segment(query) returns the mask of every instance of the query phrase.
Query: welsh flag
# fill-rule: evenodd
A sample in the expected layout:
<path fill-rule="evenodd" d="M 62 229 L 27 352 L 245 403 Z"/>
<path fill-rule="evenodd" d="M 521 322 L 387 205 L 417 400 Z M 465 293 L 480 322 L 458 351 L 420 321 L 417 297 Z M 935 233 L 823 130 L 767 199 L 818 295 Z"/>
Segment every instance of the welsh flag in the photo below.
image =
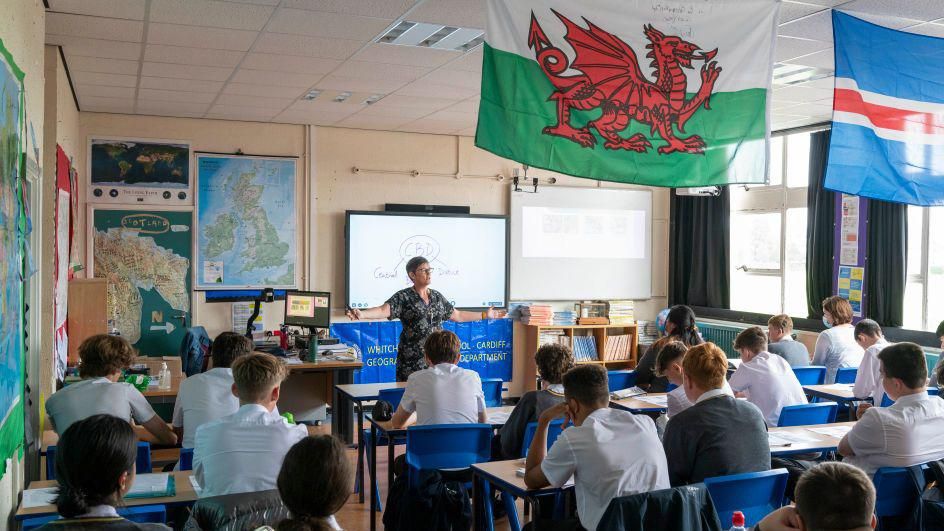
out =
<path fill-rule="evenodd" d="M 774 46 L 780 1 L 774 0 L 489 0 L 476 145 L 497 155 L 535 167 L 598 180 L 669 187 L 686 187 L 765 182 L 769 133 L 768 105 L 771 87 Z"/>

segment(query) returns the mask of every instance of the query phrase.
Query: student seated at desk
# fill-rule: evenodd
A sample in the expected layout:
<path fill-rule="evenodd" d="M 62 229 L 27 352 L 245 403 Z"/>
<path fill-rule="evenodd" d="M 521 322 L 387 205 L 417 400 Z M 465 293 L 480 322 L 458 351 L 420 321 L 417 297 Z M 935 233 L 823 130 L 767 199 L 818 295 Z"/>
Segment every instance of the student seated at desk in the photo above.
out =
<path fill-rule="evenodd" d="M 544 389 L 526 392 L 518 402 L 496 437 L 498 445 L 493 446 L 493 458 L 515 459 L 520 456 L 523 436 L 528 423 L 535 422 L 543 411 L 564 401 L 564 393 L 562 381 L 564 373 L 576 366 L 571 349 L 567 346 L 555 343 L 542 345 L 535 354 L 535 361 L 538 373 L 544 385 Z M 494 451 L 500 449 L 501 456 Z"/>
<path fill-rule="evenodd" d="M 815 344 L 812 365 L 819 365 L 826 366 L 827 370 L 825 384 L 835 384 L 836 374 L 839 368 L 846 367 L 856 367 L 860 365 L 863 354 L 863 348 L 856 343 L 852 323 L 853 312 L 851 306 L 847 300 L 838 296 L 832 296 L 823 300 L 822 304 L 823 314 L 823 322 L 827 329 L 820 333 Z"/>
<path fill-rule="evenodd" d="M 861 417 L 839 443 L 838 450 L 847 463 L 858 466 L 871 476 L 880 467 L 905 467 L 944 458 L 944 400 L 926 393 L 927 369 L 924 351 L 916 344 L 906 342 L 888 346 L 878 354 L 885 392 L 895 403 L 888 407 L 867 407 Z"/>
<path fill-rule="evenodd" d="M 854 326 L 854 339 L 864 351 L 864 355 L 857 371 L 853 391 L 853 395 L 858 398 L 872 398 L 875 405 L 881 404 L 885 392 L 882 382 L 878 353 L 891 344 L 884 337 L 880 325 L 872 319 L 863 319 Z M 864 412 L 865 407 L 859 410 Z"/>
<path fill-rule="evenodd" d="M 79 347 L 81 381 L 73 383 L 54 393 L 45 403 L 46 411 L 56 432 L 61 435 L 76 421 L 98 414 L 108 414 L 141 425 L 146 431 L 137 431 L 140 439 L 167 445 L 177 444 L 177 438 L 163 419 L 158 416 L 141 392 L 130 384 L 118 381 L 122 375 L 122 371 L 130 366 L 135 356 L 134 348 L 123 337 L 101 334 L 87 338 Z"/>
<path fill-rule="evenodd" d="M 766 426 L 762 413 L 754 404 L 734 398 L 724 387 L 728 363 L 724 352 L 713 343 L 709 342 L 689 349 L 682 360 L 683 384 L 687 398 L 695 404 L 678 414 L 668 422 L 662 443 L 668 460 L 671 485 L 677 486 L 700 482 L 709 477 L 768 470 L 770 466 L 770 454 Z"/>
<path fill-rule="evenodd" d="M 573 518 L 541 525 L 541 529 L 580 529 L 595 530 L 610 501 L 616 497 L 668 488 L 669 482 L 666 457 L 660 445 L 655 425 L 651 418 L 608 407 L 609 395 L 606 369 L 598 365 L 579 365 L 562 376 L 566 401 L 544 411 L 539 417 L 537 430 L 527 455 L 525 481 L 527 488 L 560 487 L 574 477 L 578 520 Z M 565 429 L 548 451 L 547 446 L 548 424 L 557 418 L 563 418 L 574 425 Z"/>
<path fill-rule="evenodd" d="M 805 472 L 799 480 L 796 487 L 796 505 L 781 508 L 769 514 L 754 527 L 754 531 L 815 531 L 830 530 L 867 531 L 875 528 L 877 523 L 874 513 L 876 498 L 876 491 L 869 477 L 856 467 L 839 462 L 829 462 L 820 464 Z"/>
<path fill-rule="evenodd" d="M 775 354 L 785 359 L 791 367 L 804 366 L 810 366 L 810 356 L 809 352 L 804 344 L 792 339 L 793 323 L 791 317 L 785 314 L 780 314 L 771 317 L 768 321 L 768 330 L 767 334 L 769 340 L 767 349 L 770 353 Z"/>
<path fill-rule="evenodd" d="M 213 341 L 210 352 L 213 365 L 209 371 L 188 377 L 181 382 L 175 404 L 172 423 L 183 448 L 193 448 L 196 430 L 201 425 L 234 413 L 240 408 L 239 400 L 233 393 L 232 389 L 234 382 L 231 366 L 233 361 L 252 352 L 253 344 L 249 338 L 232 332 L 223 332 Z"/>
<path fill-rule="evenodd" d="M 137 451 L 137 437 L 126 420 L 109 415 L 99 414 L 74 422 L 64 431 L 57 445 L 55 468 L 59 487 L 55 502 L 61 519 L 50 522 L 40 527 L 39 531 L 70 531 L 87 529 L 128 531 L 135 530 L 162 531 L 171 529 L 163 524 L 140 524 L 129 521 L 119 516 L 115 508 L 121 505 L 122 499 L 134 482 Z"/>
<path fill-rule="evenodd" d="M 283 502 L 290 512 L 291 517 L 281 522 L 276 528 L 280 531 L 324 531 L 341 530 L 334 516 L 343 506 L 353 491 L 353 470 L 344 446 L 338 438 L 328 435 L 320 435 L 303 439 L 294 445 L 286 455 L 277 480 L 278 489 Z"/>
<path fill-rule="evenodd" d="M 194 474 L 203 489 L 202 496 L 206 497 L 237 493 L 270 490 L 276 488 L 276 480 L 285 455 L 293 445 L 308 435 L 306 426 L 293 425 L 273 412 L 280 395 L 280 385 L 287 375 L 286 366 L 272 355 L 260 353 L 252 353 L 238 358 L 232 365 L 234 383 L 231 390 L 239 399 L 240 407 L 235 413 L 202 425 L 196 431 L 193 461 Z"/>
<path fill-rule="evenodd" d="M 704 342 L 699 333 L 696 325 L 694 312 L 689 306 L 677 305 L 671 308 L 666 318 L 665 329 L 667 335 L 654 343 L 648 348 L 645 354 L 639 361 L 636 368 L 636 385 L 649 392 L 667 392 L 668 382 L 666 378 L 657 376 L 654 371 L 659 352 L 668 343 L 674 341 L 681 341 L 685 346 L 690 347 Z"/>
<path fill-rule="evenodd" d="M 734 342 L 734 349 L 739 352 L 741 363 L 728 382 L 737 396 L 742 396 L 759 408 L 769 426 L 777 426 L 781 410 L 784 406 L 806 404 L 807 400 L 801 385 L 791 367 L 786 360 L 767 351 L 767 339 L 761 327 L 754 326 L 746 329 L 739 333 Z"/>
<path fill-rule="evenodd" d="M 682 367 L 684 356 L 688 349 L 684 344 L 678 341 L 667 343 L 660 351 L 656 364 L 656 376 L 667 378 L 669 382 L 678 387 L 667 393 L 667 417 L 672 417 L 691 406 L 692 402 L 687 398 L 683 384 Z M 726 380 L 722 386 L 726 393 L 734 394 Z"/>

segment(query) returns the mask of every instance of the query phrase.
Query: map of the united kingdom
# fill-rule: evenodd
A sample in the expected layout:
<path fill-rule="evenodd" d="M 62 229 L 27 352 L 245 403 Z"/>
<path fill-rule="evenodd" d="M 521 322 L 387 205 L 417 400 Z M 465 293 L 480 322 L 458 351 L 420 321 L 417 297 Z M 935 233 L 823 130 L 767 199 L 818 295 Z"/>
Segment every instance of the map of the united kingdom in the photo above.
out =
<path fill-rule="evenodd" d="M 198 225 L 197 266 L 197 288 L 210 289 L 256 287 L 294 287 L 296 254 L 295 161 L 291 159 L 212 155 L 197 155 L 197 221 Z"/>

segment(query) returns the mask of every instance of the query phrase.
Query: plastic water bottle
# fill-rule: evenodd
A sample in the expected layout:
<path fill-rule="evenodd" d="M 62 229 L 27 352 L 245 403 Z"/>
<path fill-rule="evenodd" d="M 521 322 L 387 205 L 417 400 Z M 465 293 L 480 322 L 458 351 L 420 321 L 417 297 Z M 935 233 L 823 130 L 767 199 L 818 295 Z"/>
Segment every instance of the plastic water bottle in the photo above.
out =
<path fill-rule="evenodd" d="M 732 527 L 730 527 L 730 531 L 745 531 L 745 519 L 744 514 L 740 511 L 734 511 L 732 518 Z"/>
<path fill-rule="evenodd" d="M 171 389 L 171 375 L 166 363 L 167 362 L 162 362 L 162 365 L 159 377 L 159 389 L 163 390 L 167 390 Z"/>

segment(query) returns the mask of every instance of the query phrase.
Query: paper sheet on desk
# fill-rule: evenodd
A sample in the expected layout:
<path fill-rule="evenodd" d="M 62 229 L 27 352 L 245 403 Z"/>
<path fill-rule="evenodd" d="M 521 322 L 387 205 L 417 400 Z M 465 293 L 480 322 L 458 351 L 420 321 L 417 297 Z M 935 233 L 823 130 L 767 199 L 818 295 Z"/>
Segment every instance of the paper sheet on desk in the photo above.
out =
<path fill-rule="evenodd" d="M 197 480 L 195 475 L 190 475 L 189 480 L 194 490 L 199 498 L 202 494 L 202 488 L 199 484 Z"/>
<path fill-rule="evenodd" d="M 821 386 L 821 390 L 844 392 L 850 391 L 854 388 L 854 384 L 830 384 Z"/>
<path fill-rule="evenodd" d="M 125 497 L 149 497 L 162 495 L 168 492 L 168 486 L 170 473 L 153 473 L 151 474 L 139 474 L 135 476 L 132 486 Z"/>
<path fill-rule="evenodd" d="M 43 488 L 24 490 L 21 507 L 24 508 L 31 508 L 54 504 L 58 488 L 56 487 L 46 487 L 48 488 Z"/>
<path fill-rule="evenodd" d="M 298 358 L 296 357 L 287 357 L 284 362 L 288 365 L 296 365 L 304 363 Z"/>
<path fill-rule="evenodd" d="M 502 411 L 501 412 L 488 413 L 488 420 L 490 424 L 504 424 L 508 419 L 511 413 Z"/>
<path fill-rule="evenodd" d="M 783 431 L 785 432 L 768 432 L 769 446 L 786 446 L 797 443 L 810 442 L 814 442 L 819 440 L 818 438 L 800 433 Z"/>
<path fill-rule="evenodd" d="M 516 471 L 516 476 L 520 477 L 524 477 L 526 473 L 526 468 L 517 468 Z M 573 475 L 561 488 L 565 488 L 573 486 L 575 482 Z"/>
<path fill-rule="evenodd" d="M 806 430 L 836 438 L 842 438 L 851 430 L 852 426 L 831 426 L 830 427 L 810 428 Z"/>
<path fill-rule="evenodd" d="M 639 400 L 663 407 L 667 407 L 667 395 L 663 394 L 664 395 L 646 395 L 635 397 Z"/>

